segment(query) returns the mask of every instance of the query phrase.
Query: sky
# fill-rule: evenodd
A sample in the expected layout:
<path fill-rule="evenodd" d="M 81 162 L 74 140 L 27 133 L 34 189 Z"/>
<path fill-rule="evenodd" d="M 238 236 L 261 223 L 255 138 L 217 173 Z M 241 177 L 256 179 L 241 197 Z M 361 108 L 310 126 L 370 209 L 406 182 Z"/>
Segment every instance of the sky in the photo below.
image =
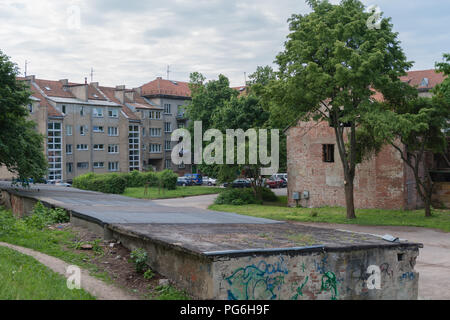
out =
<path fill-rule="evenodd" d="M 129 88 L 137 87 L 158 77 L 167 78 L 167 70 L 169 65 L 169 80 L 189 81 L 189 74 L 194 71 L 201 72 L 210 80 L 222 73 L 229 78 L 232 86 L 244 85 L 246 77 L 255 71 L 257 66 L 274 65 L 275 56 L 283 50 L 283 45 L 289 32 L 287 20 L 293 13 L 306 14 L 312 11 L 303 0 L 166 0 L 162 1 L 146 0 L 38 0 L 0 0 L 0 49 L 16 63 L 23 74 L 27 60 L 27 74 L 50 80 L 68 79 L 73 82 L 83 82 L 86 76 L 90 82 L 93 67 L 93 81 L 106 86 L 125 85 Z M 412 70 L 430 69 L 434 67 L 434 62 L 442 60 L 442 53 L 450 51 L 450 0 L 363 0 L 364 5 L 377 5 L 386 17 L 390 17 L 408 60 L 416 61 Z"/>

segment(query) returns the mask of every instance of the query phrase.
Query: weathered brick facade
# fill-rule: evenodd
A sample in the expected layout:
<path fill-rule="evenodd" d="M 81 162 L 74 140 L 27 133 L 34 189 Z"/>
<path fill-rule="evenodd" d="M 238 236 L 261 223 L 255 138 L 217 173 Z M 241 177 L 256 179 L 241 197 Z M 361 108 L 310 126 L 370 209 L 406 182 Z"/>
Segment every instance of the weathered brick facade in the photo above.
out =
<path fill-rule="evenodd" d="M 345 206 L 344 185 L 344 177 L 342 165 L 337 148 L 334 130 L 327 122 L 301 122 L 287 131 L 287 149 L 288 185 L 289 205 L 297 205 L 293 197 L 293 192 L 299 192 L 301 196 L 305 190 L 309 192 L 309 199 L 305 199 L 302 195 L 299 204 L 306 207 L 341 206 Z M 409 209 L 419 208 L 422 204 L 417 192 L 411 170 L 406 166 L 400 157 L 400 153 L 390 146 L 385 146 L 378 155 L 357 165 L 356 174 L 354 182 L 354 199 L 356 208 Z M 323 146 L 329 144 L 334 145 L 334 162 L 323 162 Z"/>

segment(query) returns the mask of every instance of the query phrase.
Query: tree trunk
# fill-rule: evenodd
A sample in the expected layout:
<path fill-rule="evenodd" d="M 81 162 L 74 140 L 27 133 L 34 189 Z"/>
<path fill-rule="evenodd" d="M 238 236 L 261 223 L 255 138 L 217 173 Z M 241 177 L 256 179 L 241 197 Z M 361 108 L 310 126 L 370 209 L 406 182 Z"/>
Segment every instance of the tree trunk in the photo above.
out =
<path fill-rule="evenodd" d="M 431 201 L 430 199 L 426 199 L 425 204 L 425 217 L 430 217 L 432 216 L 431 211 Z"/>
<path fill-rule="evenodd" d="M 347 219 L 355 219 L 356 217 L 354 205 L 353 181 L 346 181 L 345 184 L 345 192 L 346 206 L 346 210 L 347 214 L 346 215 Z"/>

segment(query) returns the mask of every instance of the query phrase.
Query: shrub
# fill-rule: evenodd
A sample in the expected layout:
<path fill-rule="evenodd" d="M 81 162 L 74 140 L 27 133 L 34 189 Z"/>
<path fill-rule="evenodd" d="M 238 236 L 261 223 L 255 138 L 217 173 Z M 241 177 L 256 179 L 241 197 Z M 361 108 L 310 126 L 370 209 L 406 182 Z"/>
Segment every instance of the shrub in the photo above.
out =
<path fill-rule="evenodd" d="M 147 269 L 144 273 L 144 279 L 150 280 L 151 279 L 155 276 L 155 274 L 153 270 L 149 269 Z"/>
<path fill-rule="evenodd" d="M 274 192 L 270 189 L 265 187 L 259 187 L 258 190 L 260 193 L 263 201 L 266 201 L 273 202 L 278 200 L 278 198 Z"/>
<path fill-rule="evenodd" d="M 216 199 L 214 204 L 228 204 L 235 205 L 254 204 L 258 204 L 262 202 L 255 198 L 253 190 L 250 188 L 238 189 L 228 189 L 220 193 Z"/>
<path fill-rule="evenodd" d="M 67 212 L 61 208 L 53 209 L 45 207 L 40 201 L 35 206 L 33 210 L 32 214 L 24 219 L 26 225 L 40 230 L 51 224 L 69 222 L 69 216 Z"/>
<path fill-rule="evenodd" d="M 136 272 L 141 273 L 147 268 L 147 261 L 148 255 L 147 253 L 144 249 L 140 248 L 136 249 L 131 252 L 130 257 L 135 266 L 135 268 Z"/>
<path fill-rule="evenodd" d="M 124 175 L 118 174 L 99 174 L 89 173 L 76 177 L 73 181 L 73 186 L 80 189 L 96 191 L 105 193 L 122 194 L 127 186 L 127 180 Z"/>
<path fill-rule="evenodd" d="M 0 206 L 0 236 L 3 236 L 11 233 L 16 230 L 15 229 L 17 220 L 16 219 L 12 213 L 12 212 L 8 210 L 3 210 Z"/>
<path fill-rule="evenodd" d="M 176 184 L 178 176 L 173 171 L 169 170 L 166 170 L 162 171 L 157 174 L 161 187 L 166 188 L 170 190 L 172 190 L 176 189 Z"/>

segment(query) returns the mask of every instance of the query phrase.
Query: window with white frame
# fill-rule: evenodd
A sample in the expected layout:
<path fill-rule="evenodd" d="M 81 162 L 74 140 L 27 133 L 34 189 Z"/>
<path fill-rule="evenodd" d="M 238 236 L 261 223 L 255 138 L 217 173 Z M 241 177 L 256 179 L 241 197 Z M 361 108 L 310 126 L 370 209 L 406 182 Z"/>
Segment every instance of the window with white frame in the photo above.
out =
<path fill-rule="evenodd" d="M 104 144 L 94 144 L 93 146 L 93 150 L 98 151 L 103 151 L 104 149 Z"/>
<path fill-rule="evenodd" d="M 48 166 L 48 180 L 62 180 L 63 176 L 62 171 L 62 124 L 59 122 L 49 122 L 47 129 L 47 147 Z"/>
<path fill-rule="evenodd" d="M 108 109 L 108 116 L 111 118 L 118 118 L 118 116 L 119 110 L 117 109 Z"/>
<path fill-rule="evenodd" d="M 118 171 L 119 169 L 119 162 L 108 162 L 108 170 L 111 171 Z"/>
<path fill-rule="evenodd" d="M 93 166 L 95 170 L 96 169 L 104 168 L 104 162 L 94 162 Z"/>
<path fill-rule="evenodd" d="M 180 122 L 177 124 L 178 129 L 181 129 L 186 127 L 185 124 L 186 123 Z"/>
<path fill-rule="evenodd" d="M 73 153 L 72 146 L 72 144 L 66 144 L 66 154 L 70 155 L 71 154 Z"/>
<path fill-rule="evenodd" d="M 77 164 L 77 168 L 80 169 L 88 169 L 89 167 L 89 162 L 78 162 Z"/>
<path fill-rule="evenodd" d="M 73 171 L 73 163 L 69 162 L 67 163 L 66 164 L 66 169 L 67 173 L 72 173 Z"/>
<path fill-rule="evenodd" d="M 149 111 L 149 119 L 156 120 L 162 119 L 161 118 L 161 111 L 157 111 L 151 110 L 153 111 Z"/>
<path fill-rule="evenodd" d="M 149 152 L 152 153 L 161 153 L 161 144 L 150 144 L 149 147 Z"/>
<path fill-rule="evenodd" d="M 80 109 L 80 116 L 84 116 L 85 114 L 85 110 L 83 106 L 81 106 Z"/>
<path fill-rule="evenodd" d="M 165 162 L 165 169 L 170 169 L 172 165 L 172 161 L 170 159 L 166 159 Z"/>
<path fill-rule="evenodd" d="M 108 127 L 108 135 L 111 136 L 116 136 L 120 135 L 118 133 L 118 127 Z"/>
<path fill-rule="evenodd" d="M 103 117 L 103 108 L 99 107 L 94 107 L 92 113 L 93 111 L 93 116 L 96 117 Z"/>
<path fill-rule="evenodd" d="M 171 104 L 164 104 L 164 113 L 167 114 L 171 114 Z"/>
<path fill-rule="evenodd" d="M 108 153 L 113 154 L 119 153 L 119 145 L 115 144 L 109 144 L 108 147 Z"/>
<path fill-rule="evenodd" d="M 99 133 L 103 133 L 104 131 L 104 127 L 102 126 L 93 126 L 93 132 Z"/>
<path fill-rule="evenodd" d="M 161 128 L 150 128 L 150 136 L 153 137 L 160 137 L 161 135 Z"/>
<path fill-rule="evenodd" d="M 81 126 L 79 127 L 80 135 L 86 135 L 87 131 L 87 126 Z"/>
<path fill-rule="evenodd" d="M 129 171 L 131 172 L 135 170 L 139 171 L 140 167 L 140 151 L 139 146 L 140 148 L 139 126 L 137 125 L 130 125 L 129 128 Z"/>
<path fill-rule="evenodd" d="M 169 151 L 172 150 L 172 142 L 170 140 L 166 140 L 165 143 L 165 151 Z"/>
<path fill-rule="evenodd" d="M 66 125 L 66 135 L 68 136 L 72 136 L 73 132 L 73 128 L 72 125 Z"/>
<path fill-rule="evenodd" d="M 85 151 L 89 150 L 88 144 L 77 144 L 77 150 L 80 151 Z"/>
<path fill-rule="evenodd" d="M 170 122 L 165 122 L 164 125 L 165 133 L 168 133 L 172 132 L 172 123 Z"/>

